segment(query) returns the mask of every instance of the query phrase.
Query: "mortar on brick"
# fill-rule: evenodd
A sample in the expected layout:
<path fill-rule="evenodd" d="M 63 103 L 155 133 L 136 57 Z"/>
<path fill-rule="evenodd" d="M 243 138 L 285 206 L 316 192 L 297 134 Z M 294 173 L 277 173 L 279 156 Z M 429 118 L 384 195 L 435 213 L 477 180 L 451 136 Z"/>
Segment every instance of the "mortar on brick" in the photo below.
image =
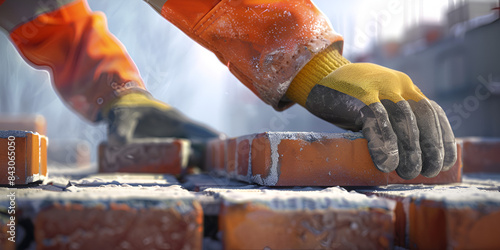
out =
<path fill-rule="evenodd" d="M 225 248 L 231 249 L 264 248 L 329 248 L 334 246 L 339 247 L 379 247 L 390 248 L 393 230 L 392 211 L 395 203 L 390 200 L 370 197 L 338 188 L 330 188 L 326 189 L 316 188 L 273 189 L 253 186 L 231 189 L 218 188 L 208 189 L 203 193 L 222 199 L 222 206 L 219 220 L 221 224 L 222 236 Z M 365 231 L 370 234 L 363 237 Z M 358 238 L 352 242 L 353 237 Z M 351 240 L 342 241 L 347 238 Z"/>
<path fill-rule="evenodd" d="M 262 204 L 274 210 L 308 210 L 332 208 L 345 208 L 374 207 L 392 210 L 396 203 L 390 200 L 367 196 L 353 191 L 349 192 L 343 189 L 337 187 L 327 188 L 326 189 L 309 187 L 305 188 L 283 189 L 279 190 L 275 189 L 265 189 L 267 188 L 256 189 L 250 185 L 247 188 L 234 190 L 214 189 L 209 189 L 205 192 L 214 192 L 219 193 L 226 203 L 237 203 L 252 202 Z"/>
<path fill-rule="evenodd" d="M 117 185 L 125 185 L 123 184 L 134 186 L 161 186 L 178 185 L 179 183 L 175 177 L 171 175 L 140 174 L 112 173 L 105 174 L 101 173 L 99 174 L 91 175 L 81 179 L 68 181 L 70 185 L 79 186 L 99 186 L 112 184 Z"/>
<path fill-rule="evenodd" d="M 496 190 L 500 191 L 500 174 L 488 173 L 469 173 L 464 175 L 463 180 L 464 178 L 464 183 L 472 185 L 476 185 L 478 188 L 483 189 L 492 190 Z"/>
<path fill-rule="evenodd" d="M 156 236 L 162 237 L 158 243 L 181 244 L 185 242 L 184 246 L 196 249 L 201 249 L 202 235 L 202 210 L 194 195 L 177 185 L 165 187 L 156 186 L 144 187 L 134 187 L 124 184 L 122 185 L 105 185 L 97 187 L 81 187 L 71 186 L 62 191 L 45 191 L 41 187 L 21 189 L 16 189 L 16 204 L 18 208 L 16 215 L 20 218 L 29 218 L 35 225 L 35 234 L 37 238 L 37 249 L 49 248 L 53 243 L 56 248 L 70 247 L 66 244 L 85 244 L 87 248 L 110 247 L 108 241 L 118 243 L 115 247 L 135 242 L 135 247 L 139 247 L 138 242 L 144 242 L 145 238 L 137 236 L 137 232 L 146 232 L 151 225 L 145 221 L 152 219 L 136 218 L 141 214 L 151 216 L 157 213 L 159 221 L 155 221 L 157 229 L 159 224 L 163 223 L 162 230 L 170 233 Z M 93 223 L 99 223 L 100 227 L 88 225 L 89 221 L 82 220 L 83 217 L 104 216 Z M 181 224 L 162 222 L 166 215 L 187 225 L 182 226 L 182 231 L 176 229 Z M 0 198 L 0 207 L 5 206 L 8 202 L 3 194 Z M 117 235 L 102 236 L 109 231 L 116 231 Z M 119 216 L 114 220 L 107 222 L 107 216 Z M 92 240 L 84 239 L 86 235 L 96 235 Z M 129 226 L 120 224 L 123 218 L 123 223 L 129 222 L 133 224 Z M 0 188 L 0 194 L 9 190 Z M 73 226 L 68 229 L 65 223 Z M 61 221 L 57 218 L 66 218 Z M 69 217 L 72 220 L 66 221 Z M 82 217 L 77 216 L 79 213 Z"/>
<path fill-rule="evenodd" d="M 421 185 L 393 185 L 358 191 L 369 194 L 373 194 L 395 200 L 404 208 L 404 214 L 399 214 L 396 220 L 400 223 L 404 221 L 406 225 L 405 232 L 395 232 L 401 237 L 406 237 L 405 243 L 399 246 L 410 248 L 499 248 L 500 244 L 494 231 L 500 221 L 500 191 L 490 189 L 486 185 L 463 183 L 454 185 L 431 186 Z M 482 239 L 480 241 L 477 235 L 481 235 Z"/>

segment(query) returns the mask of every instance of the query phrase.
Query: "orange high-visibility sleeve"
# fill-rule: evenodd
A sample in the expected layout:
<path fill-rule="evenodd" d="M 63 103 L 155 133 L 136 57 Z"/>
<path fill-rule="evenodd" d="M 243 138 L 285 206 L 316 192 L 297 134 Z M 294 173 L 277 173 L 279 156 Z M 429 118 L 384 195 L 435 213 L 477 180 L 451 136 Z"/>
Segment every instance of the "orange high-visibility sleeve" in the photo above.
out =
<path fill-rule="evenodd" d="M 10 33 L 11 39 L 25 59 L 35 67 L 47 68 L 51 74 L 56 90 L 69 106 L 86 118 L 92 121 L 100 120 L 100 109 L 118 96 L 130 91 L 146 91 L 138 70 L 122 45 L 108 30 L 105 16 L 101 13 L 91 12 L 86 0 L 60 0 L 46 1 L 27 4 L 25 0 L 7 0 L 0 7 L 0 12 L 8 13 L 0 17 L 0 25 Z"/>
<path fill-rule="evenodd" d="M 310 0 L 158 0 L 145 0 L 165 18 L 175 25 L 193 39 L 213 52 L 223 63 L 227 65 L 233 74 L 264 101 L 280 111 L 292 104 L 285 98 L 285 94 L 291 82 L 296 75 L 314 55 L 331 46 L 342 52 L 343 41 L 342 37 L 334 32 L 328 20 L 316 7 Z"/>

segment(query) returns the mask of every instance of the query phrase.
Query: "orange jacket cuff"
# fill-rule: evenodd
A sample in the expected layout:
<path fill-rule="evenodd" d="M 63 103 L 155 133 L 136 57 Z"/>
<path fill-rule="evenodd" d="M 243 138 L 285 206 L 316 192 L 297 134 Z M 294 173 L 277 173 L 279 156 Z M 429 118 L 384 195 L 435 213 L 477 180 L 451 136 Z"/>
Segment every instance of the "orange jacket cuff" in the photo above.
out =
<path fill-rule="evenodd" d="M 346 64 L 350 63 L 347 59 L 342 56 L 340 51 L 335 46 L 331 46 L 326 49 L 317 55 L 302 68 L 290 85 L 287 91 L 286 96 L 291 100 L 305 107 L 307 98 L 312 88 L 325 77 L 335 70 Z"/>

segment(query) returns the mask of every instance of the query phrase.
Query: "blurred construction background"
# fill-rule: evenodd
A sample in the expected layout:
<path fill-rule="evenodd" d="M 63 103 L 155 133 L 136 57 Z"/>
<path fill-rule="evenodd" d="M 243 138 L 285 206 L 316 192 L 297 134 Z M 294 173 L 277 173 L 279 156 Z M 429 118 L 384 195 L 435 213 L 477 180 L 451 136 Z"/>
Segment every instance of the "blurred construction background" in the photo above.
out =
<path fill-rule="evenodd" d="M 406 72 L 429 98 L 436 100 L 446 111 L 457 136 L 500 136 L 500 39 L 499 0 L 472 1 L 448 0 L 356 0 L 346 1 L 314 0 L 315 4 L 329 17 L 335 30 L 345 37 L 344 55 L 353 62 L 372 62 Z M 121 40 L 136 63 L 149 89 L 155 97 L 176 107 L 190 117 L 203 122 L 231 136 L 236 136 L 266 131 L 291 131 L 342 132 L 342 130 L 314 117 L 297 105 L 286 111 L 279 113 L 263 103 L 233 77 L 214 55 L 192 41 L 175 27 L 166 21 L 145 3 L 138 0 L 110 1 L 88 0 L 92 9 L 106 13 L 111 32 Z M 47 72 L 31 68 L 20 56 L 5 35 L 0 35 L 0 114 L 42 114 L 47 119 L 50 142 L 49 159 L 64 164 L 95 161 L 98 142 L 105 140 L 105 126 L 88 123 L 70 110 L 61 102 L 51 86 L 51 81 Z M 75 158 L 88 157 L 88 161 Z"/>

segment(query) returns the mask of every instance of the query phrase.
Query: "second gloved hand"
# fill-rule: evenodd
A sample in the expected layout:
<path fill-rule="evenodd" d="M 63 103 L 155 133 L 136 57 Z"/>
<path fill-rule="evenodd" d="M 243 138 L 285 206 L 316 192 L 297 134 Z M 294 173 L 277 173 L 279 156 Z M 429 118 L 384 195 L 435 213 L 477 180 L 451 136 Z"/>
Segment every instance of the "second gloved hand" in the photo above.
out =
<path fill-rule="evenodd" d="M 367 140 L 370 154 L 377 168 L 384 172 L 397 171 L 398 175 L 405 179 L 411 179 L 416 177 L 420 174 L 427 177 L 434 177 L 442 171 L 446 171 L 453 166 L 456 160 L 456 146 L 453 132 L 444 112 L 436 103 L 427 99 L 406 74 L 374 64 L 364 63 L 350 63 L 336 51 L 327 49 L 324 53 L 317 56 L 302 70 L 291 85 L 287 93 L 288 97 L 302 105 L 312 113 L 319 117 L 340 127 L 354 131 L 361 131 Z"/>
<path fill-rule="evenodd" d="M 221 134 L 206 126 L 195 122 L 191 120 L 172 107 L 154 99 L 144 93 L 130 93 L 118 98 L 106 108 L 103 112 L 105 119 L 108 123 L 108 143 L 111 145 L 122 145 L 130 142 L 135 138 L 163 138 L 167 137 L 176 138 L 184 138 L 189 139 L 193 142 L 200 142 L 221 136 Z"/>

